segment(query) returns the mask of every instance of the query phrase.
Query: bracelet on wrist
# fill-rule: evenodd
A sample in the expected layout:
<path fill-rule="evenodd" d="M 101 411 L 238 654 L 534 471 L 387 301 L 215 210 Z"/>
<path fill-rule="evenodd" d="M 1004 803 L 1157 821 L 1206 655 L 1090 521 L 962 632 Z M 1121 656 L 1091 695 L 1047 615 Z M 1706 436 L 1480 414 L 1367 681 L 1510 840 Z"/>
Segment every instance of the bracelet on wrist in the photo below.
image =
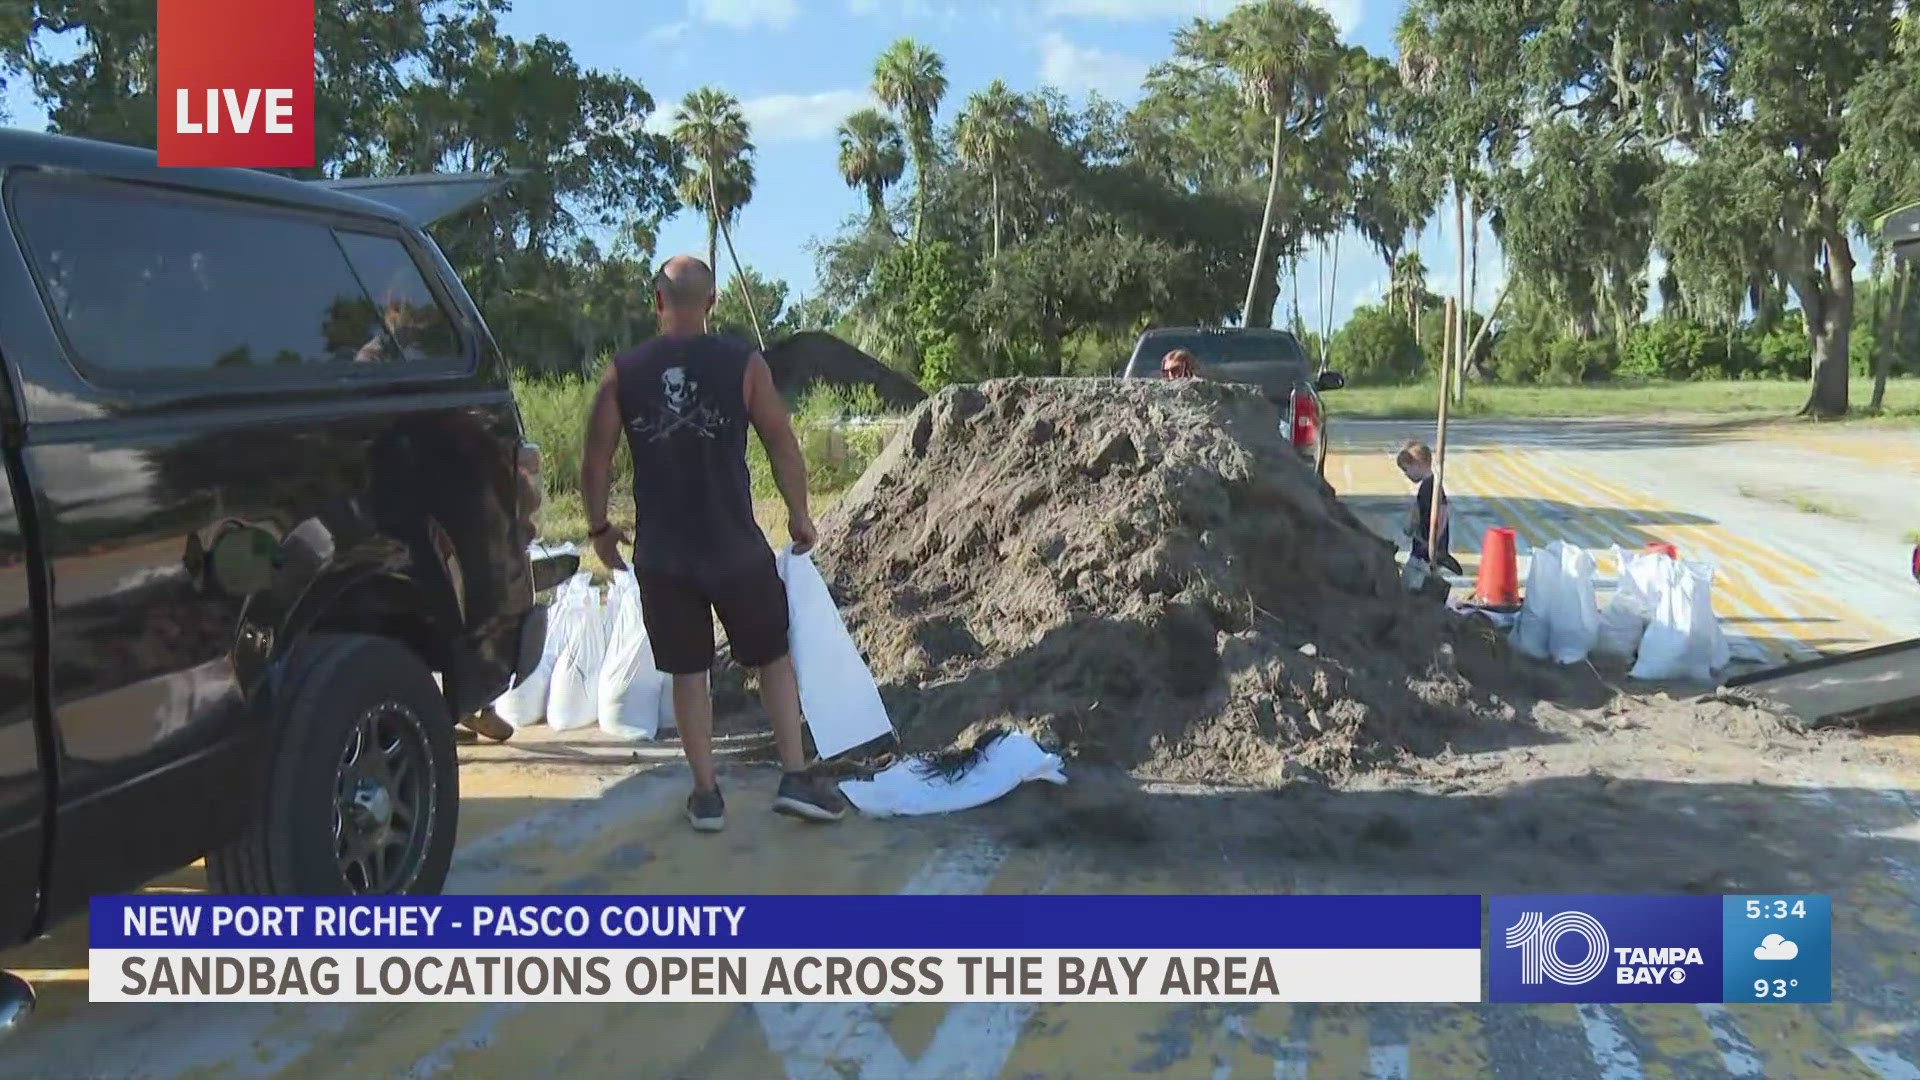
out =
<path fill-rule="evenodd" d="M 612 522 L 607 522 L 589 529 L 587 535 L 589 539 L 597 539 L 605 535 L 611 531 L 613 527 Z"/>

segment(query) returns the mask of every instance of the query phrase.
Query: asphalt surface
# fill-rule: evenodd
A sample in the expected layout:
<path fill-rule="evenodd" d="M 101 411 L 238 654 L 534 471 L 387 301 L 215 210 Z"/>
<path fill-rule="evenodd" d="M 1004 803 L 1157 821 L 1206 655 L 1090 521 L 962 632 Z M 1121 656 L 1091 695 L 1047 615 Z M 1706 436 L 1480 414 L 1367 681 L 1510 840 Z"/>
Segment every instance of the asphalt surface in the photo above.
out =
<path fill-rule="evenodd" d="M 0 960 L 36 978 L 44 1004 L 28 1030 L 0 1051 L 0 1076 L 11 1077 L 855 1077 L 1456 1077 L 1540 1078 L 1845 1077 L 1920 1080 L 1920 861 L 1920 749 L 1898 734 L 1888 742 L 1917 766 L 1863 776 L 1819 772 L 1763 778 L 1792 789 L 1794 810 L 1828 823 L 1841 875 L 1817 887 L 1834 895 L 1836 1003 L 1830 1006 L 1257 1006 L 1085 1005 L 733 1006 L 683 1005 L 111 1006 L 86 1003 L 84 919 Z M 1565 538 L 1599 550 L 1664 540 L 1720 566 L 1716 608 L 1751 653 L 1783 659 L 1920 635 L 1920 591 L 1907 576 L 1905 531 L 1920 526 L 1920 441 L 1908 435 L 1681 423 L 1466 424 L 1453 430 L 1447 474 L 1464 542 L 1492 524 L 1512 524 L 1530 546 Z M 669 747 L 635 751 L 587 735 L 540 734 L 506 746 L 464 747 L 462 843 L 448 891 L 487 893 L 1058 893 L 1235 891 L 1262 887 L 1263 876 L 1229 864 L 1209 873 L 1059 859 L 1046 850 L 1002 847 L 968 817 L 810 828 L 764 812 L 774 775 L 743 763 L 729 769 L 729 830 L 716 837 L 691 834 L 679 815 L 686 780 Z M 1358 512 L 1392 536 L 1411 492 L 1392 469 L 1391 452 L 1418 424 L 1342 422 L 1327 477 Z M 1332 874 L 1300 885 L 1324 891 L 1373 891 Z M 189 869 L 156 888 L 198 890 L 202 875 Z"/>

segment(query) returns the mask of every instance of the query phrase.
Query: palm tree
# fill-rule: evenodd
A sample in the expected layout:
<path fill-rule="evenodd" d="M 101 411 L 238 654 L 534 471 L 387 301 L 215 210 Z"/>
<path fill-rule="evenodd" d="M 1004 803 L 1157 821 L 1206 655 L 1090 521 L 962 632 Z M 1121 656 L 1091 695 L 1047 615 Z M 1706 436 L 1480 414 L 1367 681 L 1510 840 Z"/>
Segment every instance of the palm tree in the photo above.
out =
<path fill-rule="evenodd" d="M 755 180 L 751 157 L 754 147 L 749 139 L 750 129 L 737 99 L 712 87 L 704 87 L 688 93 L 675 114 L 672 139 L 684 148 L 696 167 L 681 178 L 681 200 L 707 217 L 709 266 L 718 274 L 717 247 L 722 227 L 736 219 L 740 210 L 750 201 Z"/>
<path fill-rule="evenodd" d="M 909 38 L 901 38 L 881 55 L 876 64 L 872 88 L 875 96 L 902 120 L 912 155 L 916 179 L 916 199 L 914 237 L 918 239 L 924 224 L 929 171 L 935 157 L 934 118 L 948 88 L 944 62 L 940 56 Z"/>
<path fill-rule="evenodd" d="M 1409 251 L 1398 258 L 1392 272 L 1397 301 L 1403 305 L 1408 323 L 1418 332 L 1419 318 L 1427 291 L 1427 270 L 1418 251 Z"/>
<path fill-rule="evenodd" d="M 906 157 L 902 134 L 898 125 L 890 118 L 876 109 L 866 108 L 851 114 L 839 128 L 839 168 L 848 187 L 864 189 L 869 204 L 872 224 L 876 227 L 887 220 L 884 198 L 886 189 L 899 181 L 905 170 Z"/>
<path fill-rule="evenodd" d="M 1269 182 L 1242 319 L 1249 326 L 1269 326 L 1272 312 L 1254 312 L 1262 272 L 1271 256 L 1270 246 L 1289 136 L 1298 137 L 1297 128 L 1308 126 L 1328 94 L 1346 56 L 1332 21 L 1324 12 L 1298 0 L 1264 0 L 1239 6 L 1218 23 L 1198 23 L 1180 32 L 1176 40 L 1181 52 L 1232 71 L 1249 106 L 1272 124 L 1269 164 Z"/>
<path fill-rule="evenodd" d="M 1022 103 L 1020 98 L 1012 93 L 1002 80 L 995 79 L 985 91 L 973 94 L 959 121 L 956 135 L 957 149 L 963 161 L 988 172 L 991 181 L 992 255 L 996 268 L 1001 253 L 1002 229 L 1002 211 L 1000 195 L 1000 170 L 1014 139 Z"/>

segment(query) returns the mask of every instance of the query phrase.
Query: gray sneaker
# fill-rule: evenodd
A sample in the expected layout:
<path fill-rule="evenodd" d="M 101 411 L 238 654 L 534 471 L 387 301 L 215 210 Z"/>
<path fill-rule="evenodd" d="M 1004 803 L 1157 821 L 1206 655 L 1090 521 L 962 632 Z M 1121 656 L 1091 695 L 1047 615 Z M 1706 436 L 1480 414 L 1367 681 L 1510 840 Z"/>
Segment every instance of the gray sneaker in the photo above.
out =
<path fill-rule="evenodd" d="M 718 832 L 724 828 L 725 818 L 724 800 L 717 786 L 711 790 L 694 790 L 687 799 L 687 817 L 694 830 L 705 832 Z"/>
<path fill-rule="evenodd" d="M 833 782 L 807 773 L 787 773 L 782 777 L 773 807 L 776 812 L 813 822 L 836 822 L 843 817 L 847 808 L 847 802 Z"/>

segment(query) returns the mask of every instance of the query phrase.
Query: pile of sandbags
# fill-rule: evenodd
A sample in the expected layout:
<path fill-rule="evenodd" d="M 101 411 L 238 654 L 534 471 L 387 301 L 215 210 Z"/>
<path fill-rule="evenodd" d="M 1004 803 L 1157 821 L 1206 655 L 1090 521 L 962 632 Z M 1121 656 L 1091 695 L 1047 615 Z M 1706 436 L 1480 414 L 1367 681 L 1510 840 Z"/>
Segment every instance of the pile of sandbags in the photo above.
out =
<path fill-rule="evenodd" d="M 1595 603 L 1595 561 L 1585 550 L 1558 541 L 1533 554 L 1527 577 L 1523 607 L 1512 634 L 1512 643 L 1521 653 L 1563 664 L 1580 663 L 1591 654 L 1632 663 L 1630 675 L 1637 680 L 1709 682 L 1731 662 L 1731 651 L 1711 603 L 1715 570 L 1711 563 L 1679 560 L 1661 551 L 1630 553 L 1616 547 L 1612 550 L 1619 571 L 1615 590 L 1604 610 Z"/>
<path fill-rule="evenodd" d="M 596 727 L 610 735 L 628 741 L 646 741 L 673 727 L 671 681 L 657 670 L 642 618 L 637 582 L 629 571 L 616 573 L 604 602 L 590 575 L 583 571 L 559 587 L 549 607 L 548 630 L 541 660 L 529 677 L 510 688 L 493 704 L 494 711 L 517 731 L 544 722 L 559 732 Z"/>

